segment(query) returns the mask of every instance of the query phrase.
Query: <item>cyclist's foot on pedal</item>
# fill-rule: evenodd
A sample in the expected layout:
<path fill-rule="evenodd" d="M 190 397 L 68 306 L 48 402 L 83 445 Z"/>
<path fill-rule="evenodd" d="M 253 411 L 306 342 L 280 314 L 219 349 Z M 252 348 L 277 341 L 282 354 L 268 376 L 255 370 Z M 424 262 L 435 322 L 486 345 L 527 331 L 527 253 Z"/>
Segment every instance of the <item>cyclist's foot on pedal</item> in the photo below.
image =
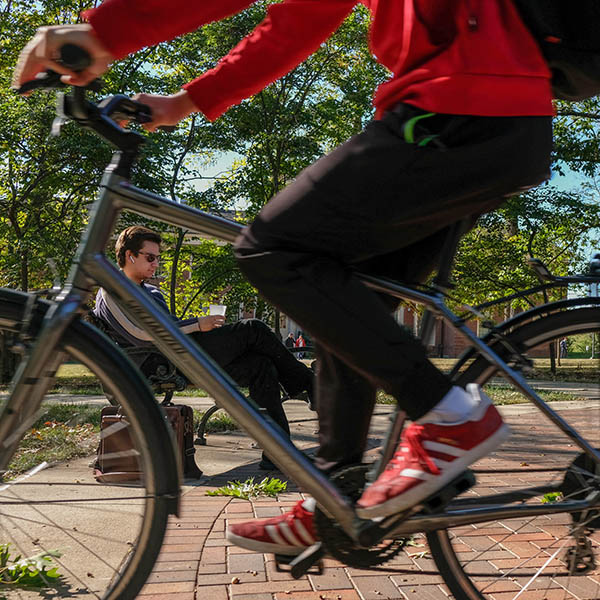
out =
<path fill-rule="evenodd" d="M 293 556 L 300 554 L 317 541 L 313 523 L 315 500 L 309 499 L 304 501 L 298 501 L 291 511 L 279 516 L 260 520 L 253 520 L 228 526 L 226 537 L 231 542 L 240 547 L 259 552 Z"/>
<path fill-rule="evenodd" d="M 473 401 L 473 408 L 465 419 L 451 423 L 438 421 L 432 412 L 430 421 L 427 416 L 407 427 L 394 456 L 378 479 L 365 490 L 357 503 L 356 510 L 359 517 L 368 519 L 386 516 L 410 509 L 436 492 L 452 481 L 472 463 L 490 453 L 509 436 L 509 429 L 488 397 L 474 384 L 469 384 L 466 389 Z"/>

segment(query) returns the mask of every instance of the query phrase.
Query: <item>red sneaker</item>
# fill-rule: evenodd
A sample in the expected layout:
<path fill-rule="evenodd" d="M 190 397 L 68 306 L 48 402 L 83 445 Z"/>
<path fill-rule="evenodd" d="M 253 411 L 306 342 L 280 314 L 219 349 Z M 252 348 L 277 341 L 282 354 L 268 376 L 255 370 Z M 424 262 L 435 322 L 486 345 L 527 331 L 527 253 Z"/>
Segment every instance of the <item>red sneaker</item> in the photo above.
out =
<path fill-rule="evenodd" d="M 302 505 L 304 501 L 298 501 L 290 512 L 279 516 L 261 520 L 253 520 L 228 526 L 226 536 L 228 540 L 237 545 L 247 549 L 265 553 L 270 553 L 295 556 L 302 553 L 305 549 L 314 544 L 317 540 L 313 524 L 314 513 L 305 509 Z"/>
<path fill-rule="evenodd" d="M 396 453 L 378 479 L 365 490 L 357 503 L 356 512 L 359 517 L 369 519 L 391 515 L 411 508 L 447 484 L 459 475 L 472 463 L 491 452 L 509 436 L 510 431 L 491 401 L 476 384 L 469 384 L 466 389 L 477 400 L 478 404 L 467 420 L 459 423 L 414 423 L 405 429 Z"/>

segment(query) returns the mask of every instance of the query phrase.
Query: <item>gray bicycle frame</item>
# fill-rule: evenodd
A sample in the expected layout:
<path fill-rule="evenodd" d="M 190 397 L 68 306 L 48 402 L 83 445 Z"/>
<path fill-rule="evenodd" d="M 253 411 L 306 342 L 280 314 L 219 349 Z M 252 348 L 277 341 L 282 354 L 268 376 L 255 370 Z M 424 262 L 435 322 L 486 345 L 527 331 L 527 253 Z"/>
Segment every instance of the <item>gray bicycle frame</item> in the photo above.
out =
<path fill-rule="evenodd" d="M 8 462 L 22 434 L 36 417 L 44 395 L 51 385 L 63 357 L 57 350 L 62 336 L 71 322 L 78 317 L 97 283 L 106 289 L 128 316 L 151 334 L 157 346 L 191 381 L 205 389 L 263 448 L 280 468 L 313 497 L 324 510 L 339 523 L 346 533 L 356 540 L 360 523 L 350 503 L 328 479 L 267 420 L 260 413 L 257 406 L 239 392 L 235 384 L 204 351 L 182 333 L 170 317 L 146 294 L 129 280 L 107 260 L 104 252 L 121 210 L 127 210 L 211 237 L 232 243 L 242 230 L 241 225 L 172 201 L 136 187 L 113 172 L 110 165 L 104 174 L 98 198 L 92 207 L 89 224 L 76 255 L 67 283 L 46 316 L 42 330 L 27 359 L 22 362 L 13 382 L 11 393 L 0 423 L 0 469 Z M 387 280 L 361 275 L 363 281 L 374 290 L 423 305 L 436 316 L 443 318 L 465 338 L 568 437 L 599 465 L 600 454 L 540 398 L 520 374 L 511 368 L 446 307 L 441 294 L 425 292 Z M 599 506 L 600 500 L 595 495 L 585 500 L 566 502 L 559 505 L 493 506 L 459 509 L 432 515 L 416 515 L 400 523 L 393 533 L 400 535 L 515 516 L 524 517 L 555 512 L 576 512 Z"/>

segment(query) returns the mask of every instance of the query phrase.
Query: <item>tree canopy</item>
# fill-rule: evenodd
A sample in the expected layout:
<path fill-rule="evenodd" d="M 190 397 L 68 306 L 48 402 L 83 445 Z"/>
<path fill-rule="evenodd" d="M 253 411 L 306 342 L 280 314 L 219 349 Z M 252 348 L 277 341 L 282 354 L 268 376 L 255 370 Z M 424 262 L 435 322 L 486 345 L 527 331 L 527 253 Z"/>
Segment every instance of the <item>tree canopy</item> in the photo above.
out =
<path fill-rule="evenodd" d="M 371 100 L 375 87 L 388 76 L 368 50 L 369 11 L 359 5 L 335 34 L 299 67 L 211 124 L 199 114 L 184 120 L 173 134 L 151 134 L 134 178 L 135 184 L 199 208 L 247 222 L 303 168 L 359 130 L 373 115 Z M 54 111 L 54 97 L 36 92 L 29 99 L 18 98 L 8 87 L 19 51 L 40 25 L 77 21 L 79 13 L 95 3 L 85 0 L 0 0 L 0 285 L 28 289 L 48 287 L 55 276 L 46 261 L 54 258 L 60 278 L 64 279 L 103 168 L 109 160 L 110 149 L 95 136 L 68 125 L 59 138 L 49 137 Z M 587 178 L 588 186 L 565 191 L 549 184 L 512 199 L 496 213 L 484 216 L 462 242 L 457 263 L 455 295 L 463 302 L 478 303 L 536 282 L 523 261 L 532 254 L 544 259 L 559 275 L 583 269 L 586 256 L 598 239 L 598 195 L 594 184 L 599 162 L 598 145 L 599 100 L 595 99 L 572 105 L 556 104 L 554 168 L 559 172 L 575 171 Z M 174 93 L 185 83 L 214 65 L 264 17 L 269 0 L 261 0 L 237 15 L 141 52 L 117 63 L 106 77 L 103 93 Z M 120 226 L 143 222 L 165 233 L 164 287 L 178 315 L 195 313 L 216 297 L 235 308 L 255 305 L 262 315 L 270 310 L 241 277 L 233 261 L 231 248 L 127 213 L 121 219 Z M 214 176 L 215 166 L 225 164 L 221 172 Z"/>

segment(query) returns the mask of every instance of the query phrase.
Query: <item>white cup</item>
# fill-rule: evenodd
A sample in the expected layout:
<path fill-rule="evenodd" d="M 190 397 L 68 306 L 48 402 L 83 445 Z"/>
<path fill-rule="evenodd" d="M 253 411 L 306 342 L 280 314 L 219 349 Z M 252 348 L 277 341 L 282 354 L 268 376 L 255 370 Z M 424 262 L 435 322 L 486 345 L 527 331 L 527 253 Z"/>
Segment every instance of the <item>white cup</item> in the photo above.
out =
<path fill-rule="evenodd" d="M 225 316 L 226 312 L 226 305 L 220 305 L 213 304 L 209 305 L 209 315 L 214 316 L 212 315 L 216 315 Z"/>

